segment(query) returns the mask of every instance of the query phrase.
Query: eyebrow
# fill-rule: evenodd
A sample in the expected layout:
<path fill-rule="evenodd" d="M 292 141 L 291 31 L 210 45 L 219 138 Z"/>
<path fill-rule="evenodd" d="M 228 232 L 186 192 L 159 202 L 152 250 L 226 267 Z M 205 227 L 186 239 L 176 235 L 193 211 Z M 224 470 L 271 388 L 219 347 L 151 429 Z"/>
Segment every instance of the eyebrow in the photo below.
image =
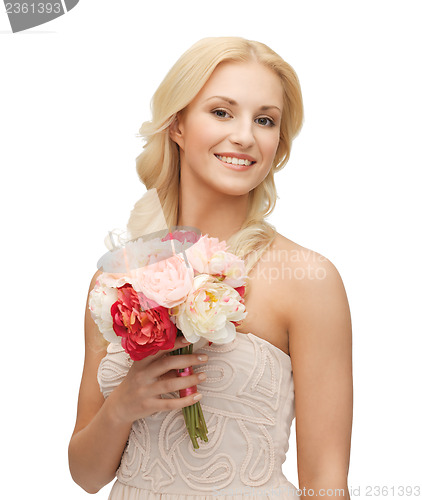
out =
<path fill-rule="evenodd" d="M 238 104 L 236 101 L 228 97 L 222 96 L 213 96 L 209 98 L 205 100 L 205 102 L 212 99 L 216 99 L 217 98 L 225 101 L 229 103 L 230 105 L 237 106 Z M 259 108 L 259 109 L 264 111 L 272 108 L 276 109 L 281 112 L 280 108 L 274 105 L 264 105 Z"/>

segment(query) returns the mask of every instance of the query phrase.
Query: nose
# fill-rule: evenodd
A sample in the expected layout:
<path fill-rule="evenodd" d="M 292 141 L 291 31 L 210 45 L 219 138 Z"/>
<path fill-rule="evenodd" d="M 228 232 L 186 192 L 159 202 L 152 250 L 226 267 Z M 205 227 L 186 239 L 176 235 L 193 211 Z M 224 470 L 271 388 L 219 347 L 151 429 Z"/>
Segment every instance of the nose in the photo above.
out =
<path fill-rule="evenodd" d="M 246 149 L 251 147 L 255 143 L 255 139 L 253 129 L 253 121 L 247 119 L 239 120 L 233 120 L 233 128 L 230 139 L 232 143 L 240 146 Z"/>

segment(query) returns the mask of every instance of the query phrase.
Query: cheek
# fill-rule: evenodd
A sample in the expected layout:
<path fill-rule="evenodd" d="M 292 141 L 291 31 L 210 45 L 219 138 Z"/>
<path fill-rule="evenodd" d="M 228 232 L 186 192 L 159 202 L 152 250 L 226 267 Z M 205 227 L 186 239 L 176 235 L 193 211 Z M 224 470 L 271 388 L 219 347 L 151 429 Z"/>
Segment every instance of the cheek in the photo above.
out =
<path fill-rule="evenodd" d="M 219 142 L 223 136 L 221 128 L 212 120 L 207 119 L 207 117 L 203 117 L 190 124 L 189 144 L 196 152 L 206 152 Z"/>
<path fill-rule="evenodd" d="M 278 131 L 276 132 L 270 136 L 269 135 L 264 138 L 263 139 L 262 144 L 261 142 L 263 151 L 265 151 L 265 155 L 268 156 L 268 160 L 272 161 L 277 151 L 278 146 L 280 140 Z"/>

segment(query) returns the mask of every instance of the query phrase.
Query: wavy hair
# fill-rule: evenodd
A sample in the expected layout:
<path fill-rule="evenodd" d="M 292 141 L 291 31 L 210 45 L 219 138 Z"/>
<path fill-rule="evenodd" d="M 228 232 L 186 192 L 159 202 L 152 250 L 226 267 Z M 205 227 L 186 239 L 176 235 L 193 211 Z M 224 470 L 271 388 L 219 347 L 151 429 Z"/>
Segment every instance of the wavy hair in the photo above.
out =
<path fill-rule="evenodd" d="M 265 251 L 273 242 L 277 233 L 275 227 L 264 219 L 272 213 L 278 197 L 274 180 L 274 174 L 283 168 L 289 159 L 293 140 L 299 132 L 303 123 L 303 102 L 299 80 L 293 68 L 265 44 L 240 37 L 208 37 L 200 40 L 188 49 L 176 62 L 167 74 L 153 96 L 151 103 L 152 119 L 143 123 L 139 131 L 141 137 L 145 139 L 142 153 L 136 158 L 136 168 L 139 178 L 148 190 L 155 188 L 159 197 L 166 223 L 169 228 L 177 225 L 178 217 L 180 162 L 178 145 L 170 138 L 169 129 L 178 112 L 182 112 L 201 90 L 217 66 L 224 61 L 241 62 L 256 61 L 273 70 L 281 79 L 283 91 L 283 105 L 279 143 L 270 172 L 262 182 L 249 193 L 249 198 L 247 215 L 240 229 L 227 240 L 230 251 L 245 259 L 247 275 Z M 162 222 L 162 214 L 157 214 L 157 223 L 151 222 L 151 213 L 145 218 L 145 206 L 137 202 L 131 212 L 127 225 L 127 231 L 130 238 L 135 239 L 147 233 L 146 228 L 157 230 L 164 229 Z M 247 283 L 245 296 L 248 290 Z"/>

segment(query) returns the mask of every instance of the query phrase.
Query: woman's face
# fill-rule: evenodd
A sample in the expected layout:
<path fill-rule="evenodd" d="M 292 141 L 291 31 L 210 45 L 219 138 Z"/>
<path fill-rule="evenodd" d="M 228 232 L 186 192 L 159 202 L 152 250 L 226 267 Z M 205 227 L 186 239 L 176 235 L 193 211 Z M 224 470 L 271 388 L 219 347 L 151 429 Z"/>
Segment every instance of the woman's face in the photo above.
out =
<path fill-rule="evenodd" d="M 178 117 L 170 129 L 170 136 L 180 147 L 181 179 L 188 189 L 196 189 L 204 185 L 217 192 L 229 195 L 240 195 L 248 193 L 262 182 L 270 171 L 279 142 L 283 100 L 283 92 L 280 78 L 272 70 L 257 62 L 240 63 L 224 62 L 219 64 L 207 82 L 195 98 Z M 246 165 L 232 164 L 238 162 L 247 159 Z"/>

